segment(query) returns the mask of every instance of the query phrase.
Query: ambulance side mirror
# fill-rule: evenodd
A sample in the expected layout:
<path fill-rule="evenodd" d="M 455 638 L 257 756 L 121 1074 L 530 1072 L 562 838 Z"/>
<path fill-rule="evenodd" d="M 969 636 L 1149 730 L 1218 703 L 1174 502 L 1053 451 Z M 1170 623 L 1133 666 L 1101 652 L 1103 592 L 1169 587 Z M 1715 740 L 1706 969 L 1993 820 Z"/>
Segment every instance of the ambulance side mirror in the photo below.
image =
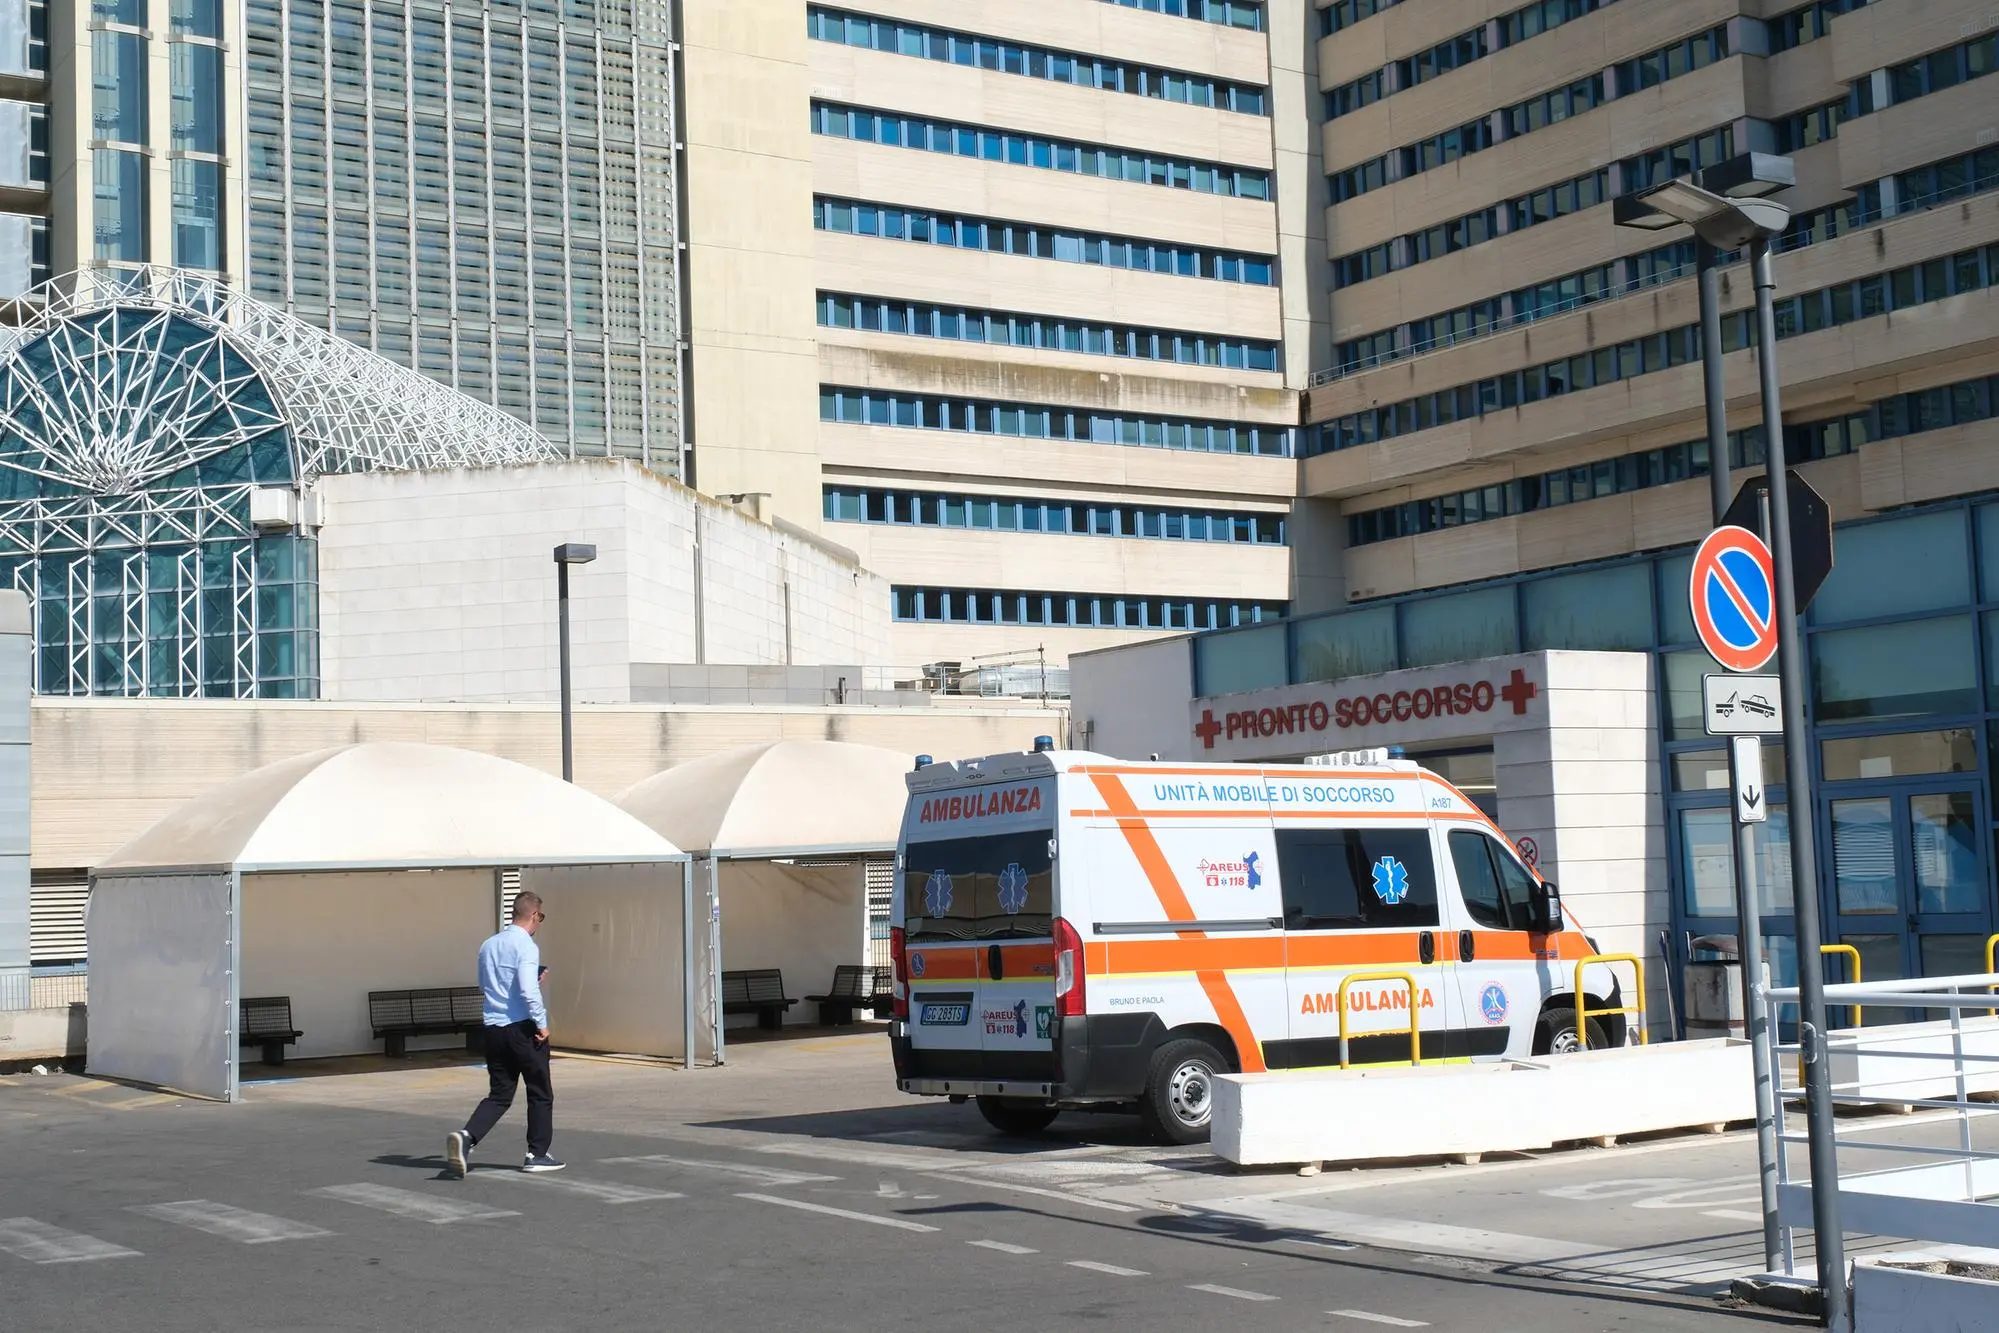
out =
<path fill-rule="evenodd" d="M 1532 896 L 1533 918 L 1532 930 L 1537 933 L 1552 934 L 1560 933 L 1564 928 L 1564 919 L 1559 890 L 1553 882 L 1538 881 Z"/>

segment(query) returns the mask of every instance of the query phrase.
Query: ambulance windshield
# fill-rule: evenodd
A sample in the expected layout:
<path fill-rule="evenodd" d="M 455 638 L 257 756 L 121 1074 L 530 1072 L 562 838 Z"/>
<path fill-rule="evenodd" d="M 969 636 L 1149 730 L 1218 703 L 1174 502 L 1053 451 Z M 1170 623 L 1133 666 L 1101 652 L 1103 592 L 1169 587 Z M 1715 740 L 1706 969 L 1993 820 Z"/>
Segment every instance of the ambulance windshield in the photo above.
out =
<path fill-rule="evenodd" d="M 1051 830 L 1042 829 L 963 838 L 909 843 L 905 855 L 904 892 L 906 937 L 911 941 L 974 940 L 1048 937 L 1053 909 L 1053 878 L 1050 848 Z"/>

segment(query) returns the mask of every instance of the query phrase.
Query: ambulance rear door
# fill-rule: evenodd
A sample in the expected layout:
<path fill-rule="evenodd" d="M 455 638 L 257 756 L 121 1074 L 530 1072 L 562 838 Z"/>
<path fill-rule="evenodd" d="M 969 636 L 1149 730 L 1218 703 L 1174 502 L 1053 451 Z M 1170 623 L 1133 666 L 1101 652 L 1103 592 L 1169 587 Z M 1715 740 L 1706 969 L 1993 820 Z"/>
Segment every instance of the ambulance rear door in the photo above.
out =
<path fill-rule="evenodd" d="M 1035 1083 L 1053 1082 L 1051 1028 L 1054 1000 L 1054 964 L 1052 938 L 1055 780 L 1051 777 L 925 792 L 912 797 L 903 852 L 906 957 L 910 991 L 909 1040 L 924 1069 L 941 1076 Z"/>

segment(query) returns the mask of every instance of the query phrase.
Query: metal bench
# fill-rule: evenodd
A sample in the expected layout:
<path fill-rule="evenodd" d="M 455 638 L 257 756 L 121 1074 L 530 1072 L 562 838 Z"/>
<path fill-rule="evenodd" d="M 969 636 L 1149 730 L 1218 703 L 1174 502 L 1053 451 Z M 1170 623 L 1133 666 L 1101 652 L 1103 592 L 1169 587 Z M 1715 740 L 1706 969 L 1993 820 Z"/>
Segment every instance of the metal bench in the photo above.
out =
<path fill-rule="evenodd" d="M 245 998 L 240 1000 L 238 1032 L 239 1045 L 244 1047 L 261 1046 L 263 1062 L 268 1065 L 282 1065 L 284 1061 L 284 1047 L 296 1043 L 303 1034 L 293 1027 L 290 996 Z"/>
<path fill-rule="evenodd" d="M 881 1011 L 892 1006 L 892 970 L 889 966 L 839 965 L 826 994 L 806 996 L 807 1001 L 818 1004 L 820 1024 L 830 1026 L 852 1024 L 858 1010 Z"/>
<path fill-rule="evenodd" d="M 374 1037 L 385 1042 L 385 1054 L 392 1057 L 405 1056 L 408 1037 L 464 1033 L 467 1049 L 483 1049 L 483 995 L 478 985 L 371 992 L 368 997 L 370 1022 Z"/>
<path fill-rule="evenodd" d="M 724 1015 L 755 1013 L 759 1027 L 768 1030 L 777 1030 L 782 1027 L 784 1012 L 798 1002 L 786 996 L 780 969 L 757 969 L 722 973 L 721 993 Z"/>

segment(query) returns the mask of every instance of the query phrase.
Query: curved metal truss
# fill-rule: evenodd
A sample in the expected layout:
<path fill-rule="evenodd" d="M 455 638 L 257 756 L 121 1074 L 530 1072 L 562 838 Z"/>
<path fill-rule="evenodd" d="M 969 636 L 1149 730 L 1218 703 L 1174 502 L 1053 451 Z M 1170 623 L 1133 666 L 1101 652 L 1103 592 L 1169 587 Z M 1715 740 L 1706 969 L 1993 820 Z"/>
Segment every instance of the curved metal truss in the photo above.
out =
<path fill-rule="evenodd" d="M 0 437 L 17 436 L 0 463 L 33 472 L 45 481 L 92 494 L 129 494 L 278 429 L 288 431 L 295 484 L 324 473 L 517 465 L 562 459 L 563 451 L 521 421 L 201 275 L 158 265 L 136 269 L 80 271 L 46 282 L 24 304 L 39 311 L 18 328 L 0 328 Z M 189 326 L 207 335 L 190 339 Z"/>

